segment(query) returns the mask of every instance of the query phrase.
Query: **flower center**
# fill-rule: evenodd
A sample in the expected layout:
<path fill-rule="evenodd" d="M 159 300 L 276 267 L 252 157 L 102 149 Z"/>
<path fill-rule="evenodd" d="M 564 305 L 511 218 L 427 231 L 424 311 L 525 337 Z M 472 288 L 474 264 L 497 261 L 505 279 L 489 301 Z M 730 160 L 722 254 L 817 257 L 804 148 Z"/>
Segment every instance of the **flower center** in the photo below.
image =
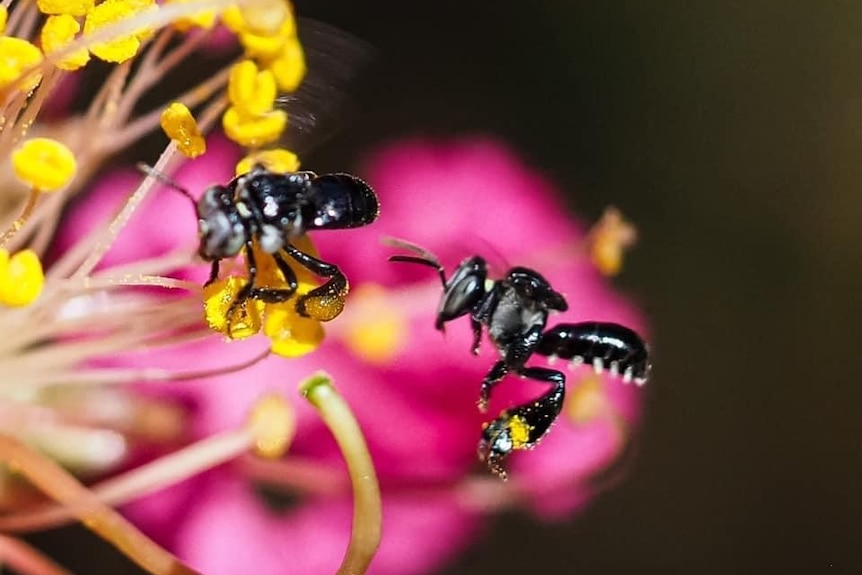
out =
<path fill-rule="evenodd" d="M 364 284 L 357 287 L 352 294 L 349 315 L 345 320 L 344 342 L 354 354 L 371 363 L 384 364 L 395 358 L 405 345 L 408 335 L 407 318 L 393 305 L 389 298 L 391 294 L 379 284 Z"/>

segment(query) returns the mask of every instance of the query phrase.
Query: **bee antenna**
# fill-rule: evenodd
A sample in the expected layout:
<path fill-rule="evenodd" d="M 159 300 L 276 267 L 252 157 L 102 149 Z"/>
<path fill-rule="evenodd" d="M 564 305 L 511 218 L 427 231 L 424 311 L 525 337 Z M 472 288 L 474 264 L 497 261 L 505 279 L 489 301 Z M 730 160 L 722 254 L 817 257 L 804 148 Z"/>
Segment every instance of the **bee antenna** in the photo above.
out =
<path fill-rule="evenodd" d="M 197 201 L 186 188 L 183 187 L 167 175 L 144 163 L 141 162 L 136 165 L 137 169 L 149 177 L 151 177 L 157 180 L 163 184 L 187 197 L 192 203 L 196 210 Z"/>
<path fill-rule="evenodd" d="M 386 237 L 381 240 L 384 245 L 406 249 L 413 252 L 418 255 L 394 255 L 389 257 L 388 260 L 393 262 L 412 263 L 423 265 L 434 268 L 438 273 L 442 284 L 445 290 L 447 282 L 444 269 L 437 258 L 429 251 L 415 244 L 396 238 Z"/>

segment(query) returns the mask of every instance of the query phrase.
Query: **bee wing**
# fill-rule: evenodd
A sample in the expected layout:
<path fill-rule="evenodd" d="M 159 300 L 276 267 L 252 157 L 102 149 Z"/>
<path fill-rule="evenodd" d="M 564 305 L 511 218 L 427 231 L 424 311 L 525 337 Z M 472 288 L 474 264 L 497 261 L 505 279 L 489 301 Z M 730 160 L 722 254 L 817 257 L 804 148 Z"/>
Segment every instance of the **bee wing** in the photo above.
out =
<path fill-rule="evenodd" d="M 300 155 L 306 154 L 333 136 L 357 107 L 355 102 L 349 95 L 349 89 L 363 70 L 369 68 L 376 55 L 376 51 L 364 41 L 342 30 L 315 20 L 300 18 L 298 33 L 305 54 L 307 73 L 299 88 L 295 92 L 278 95 L 276 106 L 288 112 L 288 127 L 280 142 L 281 145 Z"/>

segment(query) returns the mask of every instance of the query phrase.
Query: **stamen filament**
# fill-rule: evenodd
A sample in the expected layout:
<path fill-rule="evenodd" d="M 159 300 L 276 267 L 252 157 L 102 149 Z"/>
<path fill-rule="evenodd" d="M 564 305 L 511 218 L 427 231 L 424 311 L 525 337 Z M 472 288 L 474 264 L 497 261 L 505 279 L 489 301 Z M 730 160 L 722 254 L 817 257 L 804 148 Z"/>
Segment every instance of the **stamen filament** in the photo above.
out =
<path fill-rule="evenodd" d="M 354 498 L 354 511 L 350 542 L 337 575 L 363 575 L 370 564 L 380 543 L 382 520 L 382 508 L 380 492 L 375 470 L 361 430 L 349 406 L 333 387 L 329 376 L 321 372 L 314 375 L 300 385 L 300 392 L 316 408 L 333 435 L 345 459 L 353 488 Z"/>
<path fill-rule="evenodd" d="M 57 464 L 34 451 L 18 440 L 8 436 L 0 436 L 0 456 L 7 461 L 10 469 L 22 474 L 47 495 L 73 510 L 74 515 L 88 528 L 113 545 L 143 569 L 155 575 L 189 575 L 197 572 L 182 564 L 178 559 L 147 537 L 117 512 L 104 504 L 73 476 Z"/>
<path fill-rule="evenodd" d="M 38 189 L 31 189 L 24 207 L 21 213 L 4 233 L 0 239 L 0 247 L 5 246 L 10 239 L 19 231 L 28 220 L 37 204 L 39 198 L 42 194 Z"/>
<path fill-rule="evenodd" d="M 0 535 L 0 564 L 24 575 L 72 575 L 72 573 L 59 565 L 22 540 L 4 535 Z"/>
<path fill-rule="evenodd" d="M 295 414 L 289 409 L 279 409 L 277 413 L 268 412 L 267 416 L 276 419 L 262 422 L 252 414 L 249 420 L 240 428 L 217 434 L 93 486 L 89 491 L 90 496 L 100 504 L 114 506 L 124 504 L 185 480 L 256 449 L 262 444 L 276 439 L 286 450 L 292 441 L 296 428 Z M 60 526 L 88 511 L 91 501 L 81 501 L 78 505 L 67 504 L 61 507 L 55 506 L 0 517 L 0 531 L 13 532 L 28 532 Z M 273 398 L 262 398 L 256 406 L 262 405 Z M 273 432 L 278 433 L 278 437 L 272 437 Z"/>

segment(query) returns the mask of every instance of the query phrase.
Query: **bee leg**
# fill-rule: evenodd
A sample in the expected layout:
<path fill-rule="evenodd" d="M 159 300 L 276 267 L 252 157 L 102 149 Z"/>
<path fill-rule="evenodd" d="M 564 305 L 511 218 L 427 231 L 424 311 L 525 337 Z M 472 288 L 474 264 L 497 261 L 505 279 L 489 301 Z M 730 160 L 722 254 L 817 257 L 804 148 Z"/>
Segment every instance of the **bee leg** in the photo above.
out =
<path fill-rule="evenodd" d="M 255 283 L 257 272 L 257 266 L 252 248 L 252 240 L 247 240 L 245 248 L 245 258 L 248 271 L 248 280 L 238 292 L 228 309 L 226 314 L 227 322 L 227 333 L 230 334 L 234 316 L 238 310 L 249 298 L 255 288 Z M 218 274 L 217 259 L 213 266 L 212 273 Z"/>
<path fill-rule="evenodd" d="M 542 325 L 535 325 L 524 333 L 515 341 L 509 343 L 505 350 L 503 359 L 493 366 L 483 381 L 480 392 L 480 398 L 478 404 L 481 411 L 485 411 L 493 388 L 506 376 L 509 371 L 514 371 L 523 377 L 531 377 L 527 374 L 528 370 L 523 366 L 533 353 L 542 335 Z"/>
<path fill-rule="evenodd" d="M 288 243 L 283 249 L 301 265 L 319 277 L 329 278 L 326 283 L 299 297 L 296 303 L 296 310 L 301 316 L 314 318 L 320 321 L 328 321 L 338 316 L 344 308 L 344 300 L 348 291 L 348 283 L 347 279 L 337 266 L 323 261 L 301 251 Z"/>
<path fill-rule="evenodd" d="M 478 407 L 481 412 L 486 412 L 491 391 L 509 372 L 509 366 L 505 360 L 499 360 L 493 365 L 491 369 L 485 377 L 481 385 L 480 398 L 478 402 Z"/>
<path fill-rule="evenodd" d="M 217 259 L 212 262 L 210 274 L 208 280 L 205 282 L 204 287 L 208 286 L 215 282 L 218 278 L 220 267 L 220 260 Z"/>
<path fill-rule="evenodd" d="M 280 253 L 274 253 L 272 255 L 288 287 L 284 288 L 254 287 L 250 292 L 249 297 L 263 301 L 267 303 L 280 303 L 288 300 L 295 295 L 297 288 L 297 279 L 294 272 Z"/>
<path fill-rule="evenodd" d="M 478 455 L 481 461 L 487 464 L 490 470 L 503 479 L 507 479 L 503 462 L 513 451 L 532 448 L 542 439 L 558 416 L 562 408 L 565 394 L 565 377 L 561 372 L 545 368 L 535 367 L 521 370 L 523 376 L 553 385 L 552 389 L 534 401 L 503 411 L 498 418 L 484 424 L 482 437 L 478 446 Z"/>
<path fill-rule="evenodd" d="M 473 334 L 473 340 L 471 348 L 472 355 L 478 356 L 481 339 L 482 331 L 482 324 L 475 318 L 471 316 L 471 326 Z"/>

